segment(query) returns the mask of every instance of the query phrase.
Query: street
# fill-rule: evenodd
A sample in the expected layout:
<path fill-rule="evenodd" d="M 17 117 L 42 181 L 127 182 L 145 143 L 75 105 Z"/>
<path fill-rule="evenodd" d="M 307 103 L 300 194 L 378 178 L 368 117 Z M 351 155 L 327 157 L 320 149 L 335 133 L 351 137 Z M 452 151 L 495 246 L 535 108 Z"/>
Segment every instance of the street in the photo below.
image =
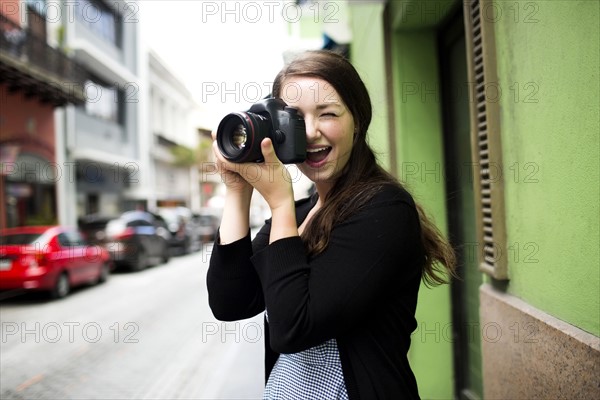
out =
<path fill-rule="evenodd" d="M 226 324 L 214 319 L 208 305 L 205 278 L 211 247 L 207 246 L 200 252 L 172 258 L 169 262 L 135 273 L 115 271 L 105 284 L 74 290 L 66 299 L 51 301 L 41 295 L 30 294 L 5 298 L 0 301 L 0 399 L 252 399 L 261 398 L 264 380 L 262 314 L 249 320 Z"/>

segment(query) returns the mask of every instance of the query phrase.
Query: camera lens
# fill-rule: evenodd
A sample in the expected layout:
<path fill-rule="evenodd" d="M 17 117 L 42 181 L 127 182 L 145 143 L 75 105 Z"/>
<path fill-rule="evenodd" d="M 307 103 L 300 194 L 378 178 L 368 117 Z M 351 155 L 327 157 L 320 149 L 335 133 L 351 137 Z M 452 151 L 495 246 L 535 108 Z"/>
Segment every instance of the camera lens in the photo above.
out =
<path fill-rule="evenodd" d="M 224 117 L 217 130 L 217 144 L 222 155 L 227 159 L 234 162 L 243 162 L 262 161 L 262 153 L 260 147 L 260 143 L 262 139 L 268 136 L 271 125 L 269 120 L 265 116 L 248 112 L 231 113 Z"/>
<path fill-rule="evenodd" d="M 245 147 L 247 138 L 246 128 L 241 124 L 239 124 L 235 129 L 232 135 L 232 142 L 233 146 L 239 149 L 241 149 Z"/>

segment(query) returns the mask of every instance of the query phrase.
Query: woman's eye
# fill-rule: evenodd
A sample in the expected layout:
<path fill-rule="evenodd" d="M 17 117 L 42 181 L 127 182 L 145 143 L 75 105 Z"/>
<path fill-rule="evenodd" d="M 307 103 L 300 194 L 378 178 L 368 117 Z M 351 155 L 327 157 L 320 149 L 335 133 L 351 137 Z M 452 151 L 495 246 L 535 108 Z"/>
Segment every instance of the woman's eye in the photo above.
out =
<path fill-rule="evenodd" d="M 326 117 L 335 117 L 335 114 L 333 113 L 325 113 L 320 115 L 323 117 L 323 116 Z"/>

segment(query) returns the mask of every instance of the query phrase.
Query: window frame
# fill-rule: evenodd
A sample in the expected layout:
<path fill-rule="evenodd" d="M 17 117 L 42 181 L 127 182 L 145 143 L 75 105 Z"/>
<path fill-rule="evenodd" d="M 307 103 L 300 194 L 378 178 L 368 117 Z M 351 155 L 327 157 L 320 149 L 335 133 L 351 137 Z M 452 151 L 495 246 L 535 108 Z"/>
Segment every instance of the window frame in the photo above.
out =
<path fill-rule="evenodd" d="M 101 39 L 113 45 L 119 49 L 123 49 L 123 19 L 121 15 L 102 0 L 78 0 L 76 3 L 76 10 L 75 14 L 78 21 Z M 89 19 L 87 13 L 84 17 L 84 10 L 92 6 L 100 13 L 99 19 Z M 111 20 L 106 19 L 109 15 Z"/>
<path fill-rule="evenodd" d="M 96 92 L 97 101 L 90 101 L 90 99 L 86 99 L 86 102 L 81 105 L 87 115 L 122 126 L 125 126 L 125 93 L 117 84 L 111 85 L 99 78 L 93 75 L 90 75 L 84 84 L 86 93 L 89 85 L 92 85 L 100 88 L 101 92 Z M 110 110 L 110 115 L 104 115 L 98 105 L 99 102 L 103 102 L 102 104 L 114 105 L 115 110 Z"/>
<path fill-rule="evenodd" d="M 476 226 L 479 245 L 477 251 L 479 270 L 498 280 L 509 280 L 507 253 L 504 195 L 504 174 L 500 173 L 492 178 L 491 173 L 492 167 L 503 171 L 500 120 L 500 104 L 497 98 L 490 101 L 485 91 L 490 85 L 498 83 L 494 28 L 493 23 L 483 11 L 494 5 L 492 0 L 469 0 L 464 3 L 464 12 L 468 73 L 471 88 L 470 113 L 473 171 L 476 212 Z"/>

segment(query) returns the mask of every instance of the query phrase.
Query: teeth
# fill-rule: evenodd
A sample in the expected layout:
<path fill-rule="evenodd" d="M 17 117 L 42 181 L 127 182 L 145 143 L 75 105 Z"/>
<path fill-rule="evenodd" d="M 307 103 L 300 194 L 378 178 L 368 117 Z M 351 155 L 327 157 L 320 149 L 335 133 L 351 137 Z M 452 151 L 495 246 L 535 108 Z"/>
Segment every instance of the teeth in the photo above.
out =
<path fill-rule="evenodd" d="M 327 150 L 330 147 L 322 147 L 324 148 L 319 148 L 307 149 L 306 151 L 309 153 L 316 153 L 318 152 Z"/>

